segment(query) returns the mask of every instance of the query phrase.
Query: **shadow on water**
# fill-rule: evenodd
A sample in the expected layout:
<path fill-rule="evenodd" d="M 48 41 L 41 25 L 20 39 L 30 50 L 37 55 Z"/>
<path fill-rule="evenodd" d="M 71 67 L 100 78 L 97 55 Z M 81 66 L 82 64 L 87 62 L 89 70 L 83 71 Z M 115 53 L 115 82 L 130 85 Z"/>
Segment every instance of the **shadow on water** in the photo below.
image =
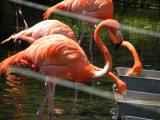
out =
<path fill-rule="evenodd" d="M 43 98 L 46 91 L 45 89 L 44 82 L 29 77 L 18 75 L 10 75 L 6 76 L 3 73 L 0 77 L 0 117 L 1 120 L 38 120 L 36 113 L 41 103 Z M 55 95 L 55 107 L 63 111 L 59 116 L 58 114 L 54 115 L 58 120 L 64 119 L 75 120 L 79 120 L 83 119 L 92 120 L 112 120 L 111 116 L 109 112 L 113 105 L 115 101 L 109 99 L 98 97 L 93 95 L 92 101 L 90 106 L 90 94 L 78 91 L 78 100 L 76 106 L 78 113 L 73 116 L 71 115 L 74 105 L 75 90 L 57 85 Z M 145 35 L 133 32 L 130 30 L 122 30 L 124 39 L 130 41 L 135 47 L 137 51 L 145 69 L 151 69 L 160 70 L 160 38 Z M 120 6 L 115 6 L 115 13 L 114 18 L 123 24 L 135 27 L 160 32 L 160 21 L 159 10 L 150 9 L 146 10 L 147 9 L 132 8 Z M 0 35 L 1 33 L 0 39 L 1 41 L 7 38 L 12 34 L 16 32 L 15 6 L 14 3 L 10 3 L 5 1 L 0 2 L 3 14 L 1 22 Z M 102 37 L 112 55 L 113 59 L 113 68 L 120 66 L 127 67 L 131 67 L 134 63 L 131 53 L 124 48 L 120 48 L 118 51 L 114 51 L 112 43 L 109 41 L 107 36 L 103 30 L 102 32 Z M 42 15 L 44 11 L 37 10 L 29 7 L 21 6 L 21 9 L 29 26 L 29 27 L 44 19 Z M 0 59 L 1 61 L 11 55 L 15 54 L 19 50 L 25 49 L 29 45 L 23 41 L 20 48 L 15 49 L 15 45 L 11 40 L 10 42 L 0 46 Z M 77 38 L 79 37 L 82 29 L 82 24 L 81 20 L 73 20 L 73 19 L 56 15 L 52 15 L 51 19 L 52 18 L 60 20 L 68 25 L 75 31 Z M 97 80 L 95 83 L 95 87 L 100 89 L 112 92 L 111 89 L 113 82 L 110 78 L 106 77 L 108 78 Z M 104 59 L 101 52 L 95 43 L 93 45 L 94 60 L 94 64 L 98 66 L 103 67 Z M 85 38 L 83 38 L 87 40 L 82 41 L 82 47 L 88 55 L 89 35 L 89 26 L 85 34 Z M 18 15 L 19 25 L 18 30 L 20 31 L 24 29 L 23 19 Z M 46 103 L 44 111 L 45 119 L 49 118 L 48 117 L 48 106 Z M 91 86 L 91 81 L 83 84 Z M 114 68 L 113 70 L 114 74 L 115 72 Z"/>

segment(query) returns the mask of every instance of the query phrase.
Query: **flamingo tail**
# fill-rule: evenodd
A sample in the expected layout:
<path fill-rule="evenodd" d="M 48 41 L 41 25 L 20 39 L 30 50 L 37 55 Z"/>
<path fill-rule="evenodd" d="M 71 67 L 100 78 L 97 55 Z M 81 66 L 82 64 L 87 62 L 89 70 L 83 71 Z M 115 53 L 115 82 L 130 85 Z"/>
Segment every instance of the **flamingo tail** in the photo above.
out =
<path fill-rule="evenodd" d="M 22 51 L 18 53 L 10 57 L 9 57 L 0 63 L 0 74 L 4 72 L 5 74 L 5 71 L 7 75 L 7 70 L 9 67 L 10 66 L 15 63 L 17 67 L 18 66 L 19 66 L 21 62 L 21 61 L 24 57 L 23 54 L 24 56 L 24 52 Z"/>

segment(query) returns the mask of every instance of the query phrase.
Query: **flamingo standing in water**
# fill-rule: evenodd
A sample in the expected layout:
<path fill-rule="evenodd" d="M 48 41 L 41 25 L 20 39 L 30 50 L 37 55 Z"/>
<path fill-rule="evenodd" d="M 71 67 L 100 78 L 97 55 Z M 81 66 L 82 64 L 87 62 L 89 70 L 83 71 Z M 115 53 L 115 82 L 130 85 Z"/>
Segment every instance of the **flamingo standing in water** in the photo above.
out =
<path fill-rule="evenodd" d="M 61 34 L 71 39 L 76 42 L 77 42 L 76 37 L 74 33 L 70 27 L 63 23 L 57 20 L 46 20 L 42 21 L 36 24 L 28 29 L 22 31 L 16 34 L 12 35 L 7 39 L 0 43 L 2 44 L 11 40 L 12 39 L 15 41 L 13 42 L 17 42 L 18 38 L 19 39 L 23 40 L 29 43 L 30 44 L 31 44 L 38 39 L 45 36 L 53 34 Z M 27 61 L 23 60 L 21 60 L 21 62 L 31 68 L 36 71 L 38 71 L 38 68 L 33 65 Z M 46 80 L 46 87 L 48 90 L 47 82 Z M 49 105 L 50 107 L 50 102 Z"/>
<path fill-rule="evenodd" d="M 9 40 L 14 39 L 14 43 L 15 42 L 19 39 L 20 39 L 24 40 L 30 44 L 31 44 L 38 39 L 45 36 L 53 34 L 61 34 L 75 41 L 76 41 L 76 37 L 74 33 L 70 27 L 63 23 L 57 20 L 46 20 L 42 21 L 36 24 L 30 28 L 26 30 L 24 30 L 16 34 L 12 35 L 7 39 L 0 43 L 2 44 L 9 41 Z"/>
<path fill-rule="evenodd" d="M 44 15 L 44 19 L 48 19 L 52 13 L 53 12 L 57 10 L 63 10 L 74 13 L 79 14 L 86 16 L 100 19 L 104 20 L 108 19 L 112 19 L 113 17 L 113 10 L 114 12 L 112 0 L 65 0 L 49 8 L 43 15 Z M 78 44 L 80 45 L 82 41 L 82 39 L 88 23 L 90 23 L 91 24 L 90 33 L 89 53 L 89 58 L 91 63 L 93 64 L 93 60 L 92 43 L 93 27 L 93 23 L 89 22 L 90 21 L 85 21 L 84 24 L 84 28 L 83 26 L 82 32 L 79 39 Z M 92 86 L 94 85 L 94 81 L 92 81 Z"/>
<path fill-rule="evenodd" d="M 74 41 L 64 36 L 59 34 L 55 34 L 44 37 L 41 38 L 37 40 L 26 49 L 8 58 L 0 63 L 0 73 L 5 72 L 7 72 L 8 67 L 12 64 L 15 63 L 17 65 L 21 63 L 21 60 L 24 60 L 37 66 L 38 70 L 42 73 L 48 76 L 46 79 L 50 76 L 56 81 L 57 79 L 55 78 L 67 78 L 74 81 L 79 82 L 85 82 L 89 80 L 96 79 L 103 77 L 107 75 L 111 76 L 114 79 L 115 76 L 111 73 L 109 71 L 111 70 L 112 66 L 112 60 L 111 56 L 109 52 L 105 46 L 99 35 L 100 34 L 100 30 L 103 26 L 104 27 L 112 29 L 110 33 L 112 42 L 116 44 L 120 44 L 122 39 L 121 38 L 121 34 L 119 34 L 119 24 L 114 24 L 118 22 L 114 20 L 107 20 L 103 22 L 96 28 L 94 35 L 97 44 L 103 53 L 106 61 L 106 64 L 104 68 L 97 71 L 95 66 L 94 68 L 92 64 L 90 64 L 84 52 L 78 44 Z M 40 119 L 43 119 L 43 116 L 42 111 L 47 98 L 49 98 L 51 103 L 50 114 L 50 118 L 48 119 L 52 120 L 53 119 L 52 112 L 53 114 L 53 110 L 52 101 L 53 103 L 52 97 L 48 97 L 51 95 L 50 92 L 54 93 L 55 83 L 54 85 L 50 85 L 44 99 L 38 112 Z M 118 86 L 118 92 L 121 94 L 125 93 L 126 87 L 125 83 L 116 78 L 115 81 Z M 113 36 L 117 36 L 114 39 Z"/>

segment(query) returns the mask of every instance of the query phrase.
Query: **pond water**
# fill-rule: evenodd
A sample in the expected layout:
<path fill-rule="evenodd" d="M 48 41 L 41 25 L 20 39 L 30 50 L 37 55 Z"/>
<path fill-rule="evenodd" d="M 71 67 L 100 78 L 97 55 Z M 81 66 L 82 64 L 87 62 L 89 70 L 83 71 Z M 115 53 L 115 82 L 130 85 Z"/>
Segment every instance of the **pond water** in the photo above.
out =
<path fill-rule="evenodd" d="M 38 120 L 36 113 L 41 103 L 43 98 L 46 91 L 45 87 L 44 82 L 34 78 L 20 75 L 12 75 L 6 76 L 5 74 L 1 74 L 0 79 L 0 120 Z M 100 97 L 93 95 L 90 101 L 90 94 L 78 90 L 78 100 L 76 105 L 78 112 L 76 115 L 72 114 L 75 103 L 74 105 L 75 90 L 73 89 L 57 85 L 55 95 L 55 108 L 61 110 L 63 114 L 56 114 L 54 115 L 57 120 L 95 120 L 111 120 L 110 110 L 114 105 L 114 100 L 108 98 Z M 127 40 L 132 43 L 135 47 L 138 53 L 144 69 L 149 69 L 160 70 L 160 41 L 159 37 L 142 34 L 138 32 L 132 31 L 132 29 L 127 29 L 129 30 L 122 29 L 124 40 Z M 160 32 L 160 9 L 149 9 L 131 8 L 115 5 L 114 18 L 124 25 L 132 26 L 130 27 L 135 28 L 139 28 L 143 30 L 148 30 L 158 32 Z M 15 5 L 14 3 L 6 2 L 7 1 L 0 2 L 1 8 L 1 12 L 4 14 L 1 18 L 1 35 L 0 37 L 1 41 L 7 38 L 12 34 L 16 32 Z M 118 66 L 125 67 L 131 67 L 134 63 L 132 55 L 127 49 L 121 47 L 116 52 L 113 45 L 108 39 L 107 34 L 102 30 L 102 37 L 105 43 L 112 55 L 113 59 L 113 68 L 112 72 L 116 73 L 114 68 Z M 42 13 L 43 15 L 44 11 L 43 11 L 32 8 L 18 5 L 18 7 L 21 7 L 24 17 L 30 27 L 43 19 Z M 24 49 L 29 45 L 24 42 L 22 42 L 21 46 L 15 49 L 15 45 L 12 41 L 0 46 L 0 60 L 2 61 L 10 55 L 14 54 L 18 51 Z M 69 25 L 75 32 L 78 40 L 80 35 L 82 27 L 82 22 L 79 20 L 71 18 L 63 17 L 59 15 L 53 15 L 51 18 L 57 19 Z M 106 91 L 106 93 L 113 93 L 111 89 L 113 82 L 110 78 L 106 77 L 106 78 L 97 80 L 94 87 Z M 101 52 L 94 42 L 93 44 L 94 64 L 100 67 L 103 67 L 104 59 Z M 89 28 L 88 26 L 85 36 L 84 40 L 81 45 L 85 51 L 88 56 L 89 34 Z M 18 19 L 18 31 L 25 29 L 22 17 L 19 14 Z M 46 104 L 44 110 L 45 119 L 49 118 L 48 117 L 48 104 Z M 83 84 L 91 86 L 91 81 Z"/>

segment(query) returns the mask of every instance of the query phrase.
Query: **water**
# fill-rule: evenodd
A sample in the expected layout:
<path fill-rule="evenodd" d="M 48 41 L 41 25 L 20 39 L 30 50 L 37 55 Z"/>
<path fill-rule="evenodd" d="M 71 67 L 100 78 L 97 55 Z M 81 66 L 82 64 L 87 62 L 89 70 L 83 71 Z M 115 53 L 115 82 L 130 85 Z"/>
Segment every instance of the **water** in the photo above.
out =
<path fill-rule="evenodd" d="M 44 81 L 40 81 L 35 78 L 17 75 L 16 76 L 12 75 L 6 77 L 4 73 L 0 77 L 0 120 L 38 120 L 36 113 L 41 103 L 45 93 L 46 92 L 44 84 Z M 55 108 L 61 110 L 63 114 L 56 114 L 54 115 L 57 120 L 65 120 L 63 119 L 72 120 L 85 120 L 83 119 L 92 120 L 111 120 L 113 115 L 110 115 L 110 109 L 113 108 L 114 100 L 109 99 L 92 95 L 92 101 L 90 101 L 90 94 L 84 92 L 78 91 L 78 100 L 76 106 L 78 112 L 75 116 L 73 110 L 75 105 L 74 103 L 75 91 L 76 90 L 57 85 L 56 87 L 55 100 Z M 138 33 L 131 30 L 122 30 L 124 39 L 130 41 L 135 47 L 137 51 L 145 69 L 151 69 L 160 70 L 160 64 L 159 60 L 160 56 L 160 40 L 158 37 L 150 36 Z M 115 13 L 114 18 L 123 24 L 131 26 L 134 28 L 139 28 L 147 30 L 151 30 L 156 32 L 160 32 L 160 21 L 159 10 L 150 9 L 148 10 L 136 8 L 129 8 L 121 6 L 115 6 Z M 13 3 L 5 2 L 1 2 L 3 6 L 1 12 L 5 13 L 2 17 L 1 38 L 0 36 L 1 41 L 7 38 L 12 34 L 16 32 L 15 11 L 15 6 Z M 130 67 L 134 64 L 133 58 L 130 52 L 124 48 L 121 47 L 118 51 L 114 51 L 114 47 L 103 30 L 102 38 L 107 46 L 112 55 L 113 59 L 113 68 L 117 66 Z M 43 16 L 42 15 L 44 11 L 38 10 L 24 6 L 20 6 L 24 16 L 29 26 L 29 27 L 42 20 Z M 77 38 L 79 37 L 82 28 L 82 24 L 81 20 L 54 15 L 53 17 L 67 24 L 75 31 Z M 15 47 L 14 43 L 10 42 L 0 46 L 0 61 L 15 53 Z M 95 88 L 97 88 L 112 93 L 112 89 L 111 89 L 113 82 L 110 78 L 106 77 L 106 78 L 95 81 Z M 94 60 L 94 64 L 100 67 L 103 67 L 104 59 L 101 52 L 94 42 L 93 46 Z M 82 47 L 88 55 L 89 33 L 89 26 L 85 35 L 85 39 L 82 43 Z M 20 15 L 18 18 L 19 22 L 17 31 L 24 29 L 23 19 Z M 44 110 L 45 119 L 49 118 L 48 117 L 48 104 L 46 104 Z M 17 47 L 16 51 L 24 49 L 29 45 L 23 42 L 20 49 Z M 85 83 L 85 85 L 91 86 L 91 82 Z M 116 73 L 114 69 L 113 72 Z"/>

